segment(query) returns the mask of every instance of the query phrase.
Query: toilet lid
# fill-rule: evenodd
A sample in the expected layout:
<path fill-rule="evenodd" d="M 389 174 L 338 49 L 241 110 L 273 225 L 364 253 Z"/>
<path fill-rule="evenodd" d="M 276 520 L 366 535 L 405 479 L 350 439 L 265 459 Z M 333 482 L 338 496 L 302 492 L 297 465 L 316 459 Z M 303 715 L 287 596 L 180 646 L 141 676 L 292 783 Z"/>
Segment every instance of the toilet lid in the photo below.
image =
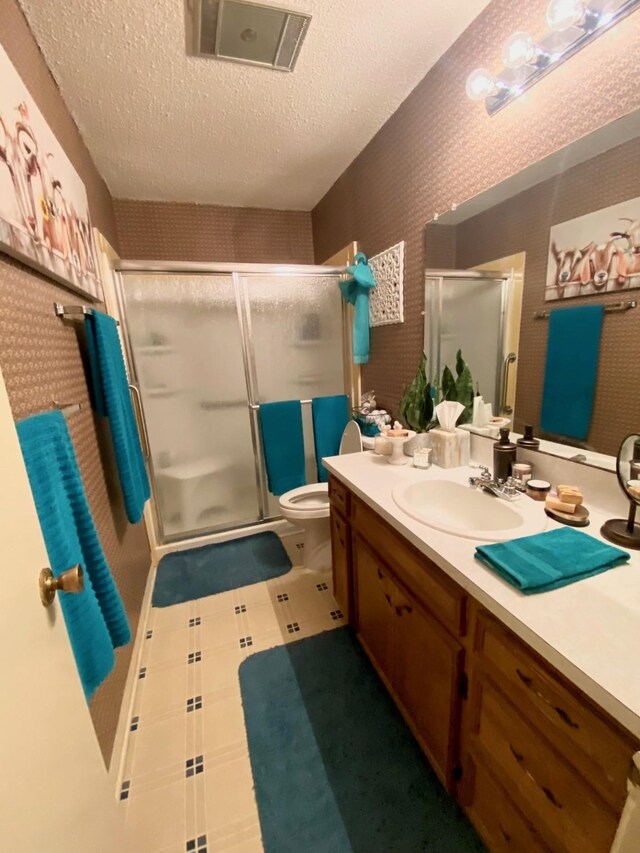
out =
<path fill-rule="evenodd" d="M 350 420 L 346 426 L 341 439 L 339 450 L 339 455 L 360 452 L 363 450 L 362 437 L 358 424 L 354 420 Z"/>

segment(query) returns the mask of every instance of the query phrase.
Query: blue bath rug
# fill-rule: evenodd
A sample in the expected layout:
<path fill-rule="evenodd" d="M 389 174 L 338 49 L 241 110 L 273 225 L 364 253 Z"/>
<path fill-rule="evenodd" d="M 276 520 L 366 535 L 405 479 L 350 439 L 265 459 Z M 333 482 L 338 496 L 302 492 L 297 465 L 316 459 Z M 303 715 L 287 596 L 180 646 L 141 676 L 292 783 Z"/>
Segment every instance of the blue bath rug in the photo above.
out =
<path fill-rule="evenodd" d="M 287 573 L 293 566 L 278 536 L 273 532 L 265 532 L 233 540 L 167 554 L 159 562 L 151 603 L 155 607 L 165 607 L 268 580 Z"/>
<path fill-rule="evenodd" d="M 436 777 L 381 682 L 349 628 L 341 628 L 250 656 L 240 666 L 242 698 L 257 802 L 265 853 L 419 853 L 468 853 L 485 849 L 470 823 Z"/>

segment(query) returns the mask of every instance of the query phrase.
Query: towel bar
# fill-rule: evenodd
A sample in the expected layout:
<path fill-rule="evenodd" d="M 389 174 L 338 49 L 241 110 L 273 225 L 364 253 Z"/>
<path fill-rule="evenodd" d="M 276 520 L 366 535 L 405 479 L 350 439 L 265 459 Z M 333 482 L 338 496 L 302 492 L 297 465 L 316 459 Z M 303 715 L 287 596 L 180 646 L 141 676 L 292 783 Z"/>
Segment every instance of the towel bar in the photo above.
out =
<path fill-rule="evenodd" d="M 72 414 L 74 414 L 80 411 L 84 408 L 84 404 L 81 403 L 71 404 L 62 403 L 54 399 L 52 402 L 54 408 L 60 410 L 66 417 Z"/>
<path fill-rule="evenodd" d="M 253 410 L 259 410 L 261 406 L 261 404 L 249 404 L 249 408 Z M 303 405 L 311 405 L 312 401 L 311 399 L 304 399 L 299 401 Z"/>
<path fill-rule="evenodd" d="M 57 316 L 63 319 L 66 317 L 83 316 L 91 315 L 94 309 L 92 307 L 84 305 L 64 305 L 56 302 L 54 305 L 54 311 Z M 120 325 L 119 320 L 115 319 L 116 325 Z"/>
<path fill-rule="evenodd" d="M 630 301 L 606 304 L 604 308 L 605 313 L 624 313 L 631 309 L 635 309 L 638 304 L 636 300 L 632 300 Z M 546 311 L 539 311 L 534 313 L 533 318 L 536 319 L 547 319 L 550 315 L 550 311 L 544 310 Z"/>

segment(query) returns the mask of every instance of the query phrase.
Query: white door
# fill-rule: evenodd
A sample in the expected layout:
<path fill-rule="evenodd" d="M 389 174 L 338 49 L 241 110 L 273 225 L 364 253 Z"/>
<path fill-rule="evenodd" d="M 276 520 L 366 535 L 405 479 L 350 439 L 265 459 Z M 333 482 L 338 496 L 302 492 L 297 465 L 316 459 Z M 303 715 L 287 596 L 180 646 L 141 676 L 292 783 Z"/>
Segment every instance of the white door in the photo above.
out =
<path fill-rule="evenodd" d="M 0 550 L 1 572 L 0 618 L 0 850 L 17 853 L 128 853 L 131 849 L 125 835 L 124 824 L 101 755 L 79 679 L 58 601 L 46 610 L 39 599 L 38 580 L 40 569 L 47 565 L 47 557 L 7 397 L 4 381 L 0 372 Z"/>

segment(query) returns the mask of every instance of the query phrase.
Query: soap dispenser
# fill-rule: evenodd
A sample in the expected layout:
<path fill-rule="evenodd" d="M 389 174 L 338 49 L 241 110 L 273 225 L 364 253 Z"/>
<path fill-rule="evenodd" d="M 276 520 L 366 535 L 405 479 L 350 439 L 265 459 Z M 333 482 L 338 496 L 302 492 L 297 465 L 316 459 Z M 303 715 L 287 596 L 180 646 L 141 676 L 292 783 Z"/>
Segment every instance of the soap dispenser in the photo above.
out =
<path fill-rule="evenodd" d="M 517 446 L 528 449 L 538 449 L 540 445 L 540 441 L 533 436 L 533 425 L 525 425 L 524 430 L 524 434 L 521 438 L 517 440 Z"/>
<path fill-rule="evenodd" d="M 493 454 L 493 471 L 494 479 L 500 481 L 506 481 L 511 475 L 512 466 L 516 461 L 516 445 L 511 442 L 509 437 L 510 433 L 508 428 L 500 429 L 500 439 L 494 443 Z"/>

